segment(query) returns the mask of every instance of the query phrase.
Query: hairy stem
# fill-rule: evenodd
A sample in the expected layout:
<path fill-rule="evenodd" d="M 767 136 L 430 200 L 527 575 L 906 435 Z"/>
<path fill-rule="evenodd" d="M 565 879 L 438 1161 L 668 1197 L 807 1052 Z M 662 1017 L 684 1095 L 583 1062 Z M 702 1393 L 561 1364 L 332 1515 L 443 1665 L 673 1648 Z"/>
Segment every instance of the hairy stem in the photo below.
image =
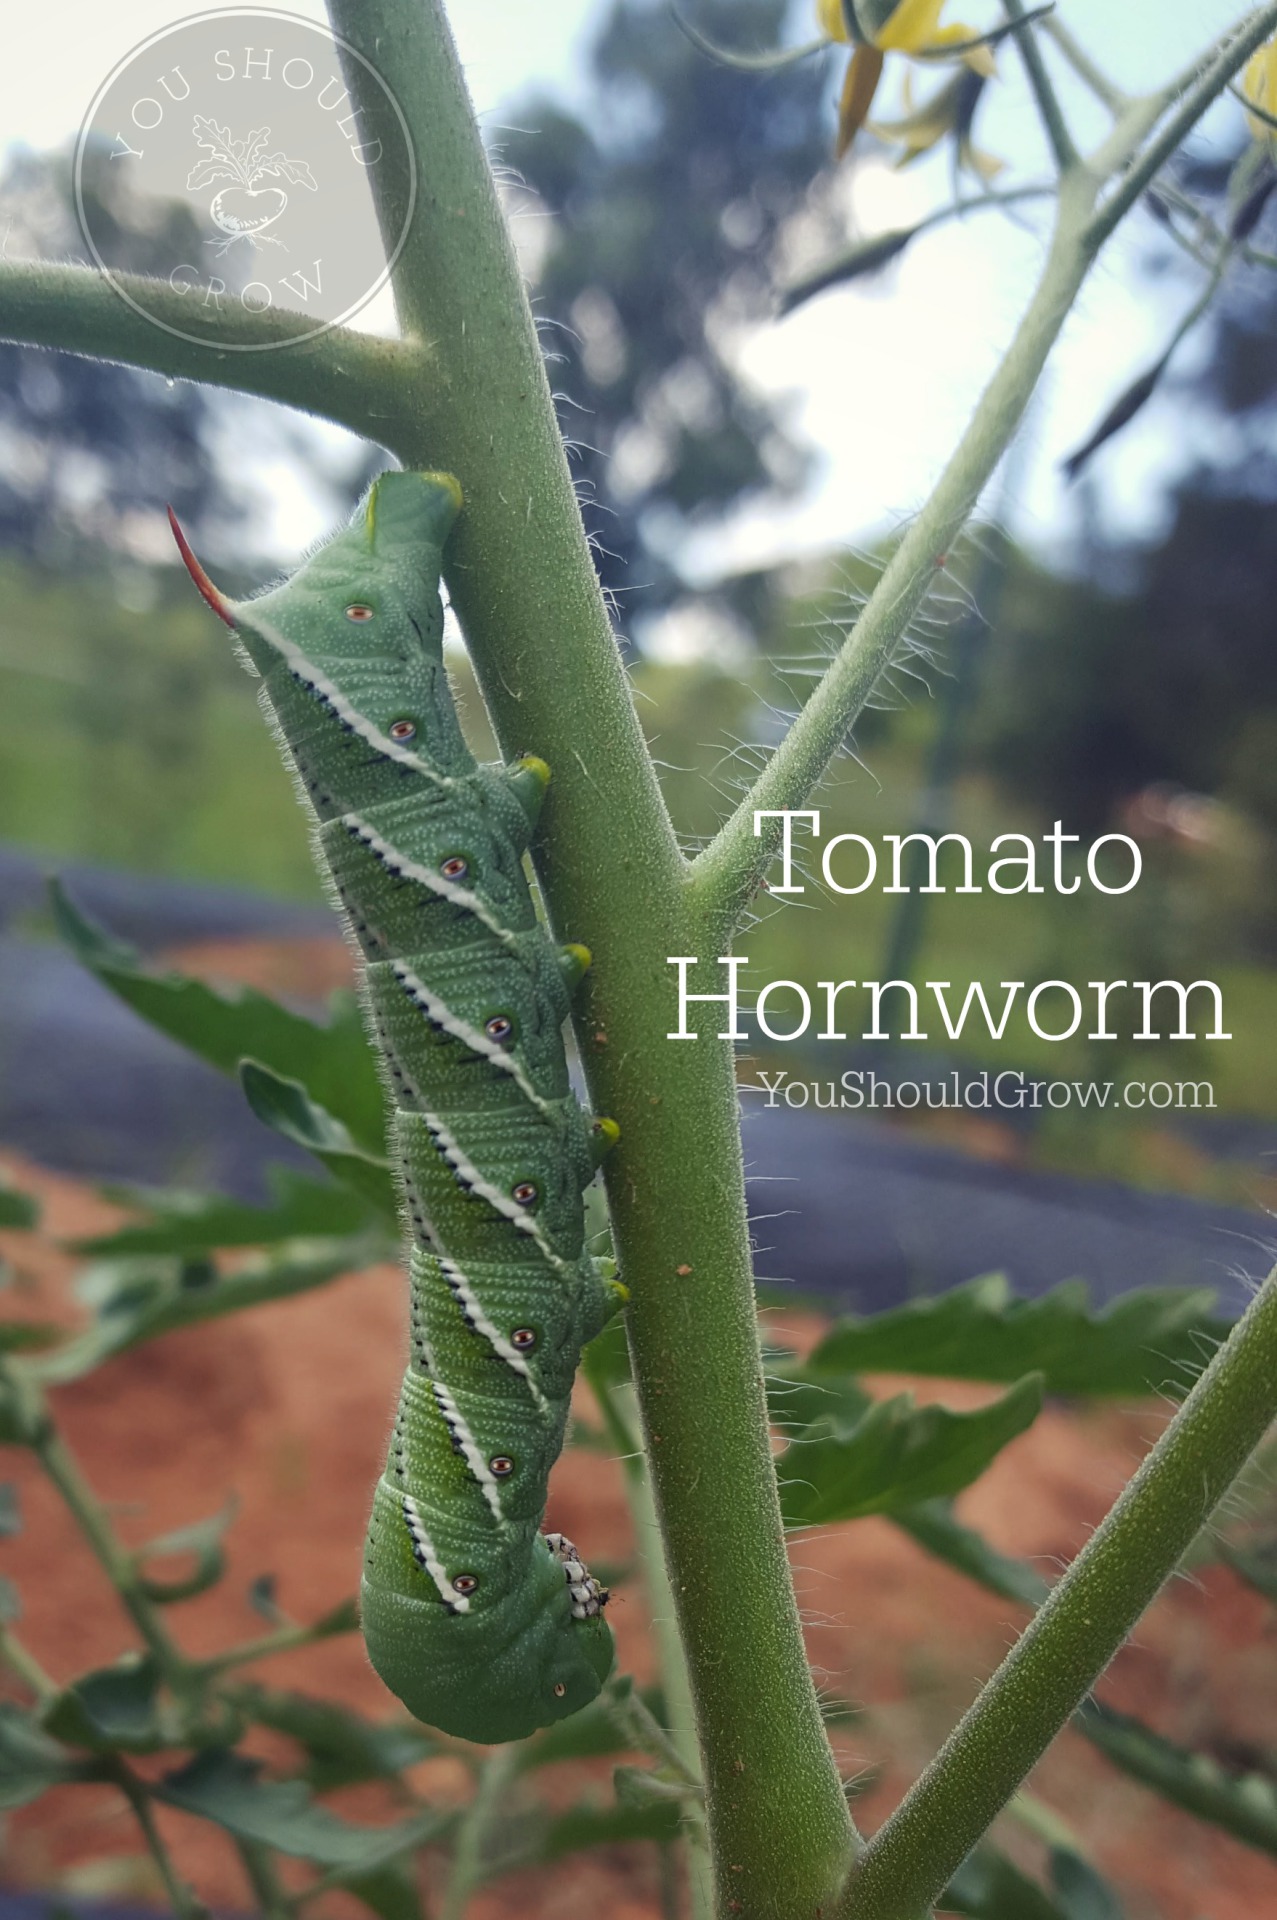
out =
<path fill-rule="evenodd" d="M 902 539 L 855 627 L 756 783 L 694 865 L 694 880 L 724 941 L 739 922 L 780 842 L 780 821 L 770 820 L 754 835 L 754 813 L 801 807 L 811 794 L 900 643 L 1017 425 L 1056 338 L 1100 246 L 1168 157 L 1258 45 L 1277 27 L 1277 0 L 1271 0 L 1228 37 L 1221 50 L 1209 51 L 1159 95 L 1131 102 L 1097 153 L 1071 166 L 1062 177 L 1055 233 L 1042 278 L 1012 344 L 981 398 L 971 422 L 932 494 Z M 1098 213 L 1094 211 L 1102 183 L 1119 169 L 1123 180 Z M 1142 155 L 1138 149 L 1174 100 L 1180 107 Z"/>
<path fill-rule="evenodd" d="M 1048 1596 L 1022 1636 L 923 1775 L 867 1847 L 854 1869 L 839 1912 L 850 1920 L 923 1920 L 947 1880 L 1012 1795 L 1107 1665 L 1171 1573 L 1277 1414 L 1277 1273 L 1276 1268 L 1103 1522 Z"/>
<path fill-rule="evenodd" d="M 474 1796 L 462 1817 L 456 1836 L 449 1879 L 439 1920 L 464 1920 L 471 1896 L 483 1879 L 487 1845 L 494 1823 L 506 1815 L 505 1800 L 518 1770 L 520 1751 L 517 1746 L 506 1746 L 496 1750 L 480 1771 Z"/>
<path fill-rule="evenodd" d="M 1054 43 L 1062 57 L 1097 99 L 1115 115 L 1119 114 L 1129 102 L 1126 93 L 1108 78 L 1083 46 L 1059 18 L 1058 13 L 1053 13 L 1042 22 L 1042 30 Z"/>
<path fill-rule="evenodd" d="M 561 937 L 587 942 L 595 958 L 574 1020 L 592 1099 L 622 1130 L 605 1172 L 617 1251 L 631 1297 L 627 1322 L 654 1491 L 697 1713 L 720 1905 L 751 1920 L 810 1913 L 831 1900 L 849 1859 L 853 1833 L 805 1657 L 772 1468 L 754 1305 L 733 1059 L 726 1042 L 671 1048 L 668 955 L 699 950 L 703 929 L 637 718 L 584 535 L 534 326 L 440 0 L 331 0 L 334 27 L 392 81 L 417 151 L 421 191 L 394 281 L 404 331 L 432 342 L 431 379 L 404 401 L 391 443 L 408 464 L 447 467 L 459 477 L 466 503 L 446 558 L 448 584 L 502 748 L 540 753 L 554 774 L 534 856 L 553 925 Z M 352 69 L 347 82 L 374 124 L 383 107 Z M 389 181 L 382 224 L 398 233 L 403 210 Z M 731 1460 L 732 1500 L 724 1500 L 714 1461 Z"/>
<path fill-rule="evenodd" d="M 949 549 L 1011 439 L 1092 260 L 1080 240 L 1080 230 L 1089 213 L 1094 187 L 1086 174 L 1074 173 L 1063 183 L 1056 231 L 1040 283 L 1013 341 L 980 400 L 972 420 L 927 502 L 905 533 L 855 627 L 750 792 L 694 865 L 695 883 L 712 915 L 720 916 L 723 939 L 740 918 L 780 842 L 780 821 L 767 819 L 754 833 L 754 813 L 802 807 L 836 753 L 882 672 L 888 666 L 944 563 Z"/>
<path fill-rule="evenodd" d="M 21 262 L 0 264 L 0 339 L 55 349 L 248 393 L 317 413 L 383 444 L 396 414 L 395 389 L 408 378 L 428 378 L 429 350 L 337 327 L 313 337 L 314 321 L 275 308 L 265 317 L 229 308 L 217 322 L 226 345 L 200 345 L 167 331 L 128 304 L 104 274 L 80 267 Z M 151 313 L 177 327 L 187 321 L 185 297 L 162 283 L 132 275 L 117 275 L 117 282 Z M 276 336 L 273 348 L 260 351 L 243 351 L 245 342 L 259 339 L 267 327 Z"/>
<path fill-rule="evenodd" d="M 1090 246 L 1098 248 L 1140 198 L 1207 109 L 1255 51 L 1277 28 L 1277 4 L 1270 3 L 1254 12 L 1218 49 L 1174 82 L 1161 99 L 1164 107 L 1179 102 L 1175 112 L 1124 174 L 1115 190 L 1106 198 L 1092 222 L 1087 235 Z"/>
<path fill-rule="evenodd" d="M 1014 36 L 1058 171 L 1063 175 L 1077 164 L 1078 156 L 1062 107 L 1035 36 L 1034 28 L 1026 24 L 1023 0 L 1003 0 L 1003 10 L 1009 21 L 1019 25 L 1020 31 Z"/>

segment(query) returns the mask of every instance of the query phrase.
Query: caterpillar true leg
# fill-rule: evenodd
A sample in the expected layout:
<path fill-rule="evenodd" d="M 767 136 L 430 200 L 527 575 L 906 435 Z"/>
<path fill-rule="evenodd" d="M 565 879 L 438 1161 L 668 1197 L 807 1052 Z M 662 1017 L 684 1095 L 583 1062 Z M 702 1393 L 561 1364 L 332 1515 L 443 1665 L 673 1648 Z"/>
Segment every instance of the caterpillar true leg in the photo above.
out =
<path fill-rule="evenodd" d="M 284 585 L 243 604 L 225 598 L 202 571 L 174 522 L 180 550 L 204 598 L 233 629 L 315 822 L 315 847 L 362 955 L 364 1002 L 393 1108 L 390 1154 L 400 1174 L 409 1240 L 411 1349 L 386 1467 L 375 1492 L 362 1585 L 363 1628 L 372 1664 L 415 1715 L 454 1734 L 486 1743 L 516 1738 L 577 1710 L 597 1693 L 612 1665 L 612 1639 L 600 1612 L 608 1596 L 562 1534 L 540 1534 L 549 1470 L 560 1449 L 580 1347 L 602 1327 L 624 1290 L 600 1277 L 584 1246 L 582 1191 L 618 1133 L 612 1121 L 588 1122 L 571 1092 L 561 1032 L 570 993 L 591 962 L 585 947 L 554 948 L 538 921 L 521 863 L 551 772 L 534 754 L 508 768 L 477 766 L 464 743 L 444 672 L 439 581 L 442 551 L 462 497 L 449 474 L 388 473 L 373 485 L 361 511 Z"/>

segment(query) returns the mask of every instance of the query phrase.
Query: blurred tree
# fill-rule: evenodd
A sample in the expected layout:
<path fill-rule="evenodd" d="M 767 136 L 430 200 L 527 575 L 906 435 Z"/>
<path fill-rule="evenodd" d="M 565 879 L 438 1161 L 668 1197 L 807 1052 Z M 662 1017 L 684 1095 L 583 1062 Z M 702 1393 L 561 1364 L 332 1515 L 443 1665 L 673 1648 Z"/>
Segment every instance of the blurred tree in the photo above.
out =
<path fill-rule="evenodd" d="M 259 451 L 302 450 L 312 467 L 317 461 L 314 433 L 280 409 L 268 409 L 187 382 L 172 382 L 135 369 L 0 343 L 0 543 L 59 565 L 99 565 L 102 548 L 155 559 L 149 548 L 170 502 L 203 543 L 225 553 L 237 549 L 246 527 L 262 517 L 250 458 L 228 459 L 218 440 L 256 441 Z M 74 211 L 71 153 L 39 154 L 17 148 L 0 179 L 0 217 L 10 253 L 88 262 Z M 140 223 L 114 185 L 101 156 L 88 156 L 80 189 L 93 210 L 91 226 L 113 268 L 146 274 L 200 240 L 201 230 L 188 207 L 174 200 L 160 228 L 151 213 Z M 328 460 L 325 476 L 338 497 L 334 512 L 351 503 L 382 459 L 370 449 Z M 242 431 L 225 432 L 231 422 L 242 422 Z"/>
<path fill-rule="evenodd" d="M 21 347 L 0 344 L 0 542 L 39 553 L 61 552 L 69 531 L 114 545 L 126 544 L 129 519 L 138 510 L 154 513 L 169 501 L 198 528 L 212 517 L 233 518 L 236 490 L 211 456 L 208 435 L 217 400 L 203 389 L 134 370 Z M 12 251 L 62 259 L 88 259 L 74 218 L 70 152 L 44 156 L 18 149 L 0 180 L 0 204 Z M 195 226 L 189 212 L 174 202 L 167 234 L 131 232 L 99 182 L 90 175 L 85 186 L 118 244 L 112 249 L 120 265 L 146 273 L 171 243 L 174 222 Z"/>
<path fill-rule="evenodd" d="M 588 54 L 593 97 L 579 118 L 545 97 L 521 103 L 512 115 L 526 131 L 507 129 L 499 136 L 499 156 L 533 190 L 552 218 L 535 282 L 547 349 L 567 362 L 554 381 L 568 396 L 562 416 L 604 583 L 632 608 L 666 606 L 680 590 L 672 549 L 690 524 L 725 511 L 754 490 L 795 488 L 806 463 L 772 408 L 741 386 L 726 348 L 733 329 L 765 309 L 774 241 L 827 156 L 829 131 L 821 105 L 826 77 L 821 61 L 754 79 L 715 64 L 687 40 L 664 0 L 615 0 Z M 715 39 L 740 48 L 773 47 L 782 38 L 790 0 L 695 0 L 695 22 Z"/>
<path fill-rule="evenodd" d="M 1205 323 L 1201 358 L 1173 375 L 1176 404 L 1198 458 L 1177 486 L 1166 536 L 1135 561 L 1134 584 L 1125 591 L 1103 591 L 1094 582 L 1132 571 L 1129 555 L 1118 569 L 1094 529 L 1082 579 L 1050 578 L 1023 558 L 993 656 L 990 695 L 982 715 L 980 750 L 987 763 L 1009 786 L 1082 831 L 1099 831 L 1123 799 L 1152 781 L 1168 781 L 1227 798 L 1250 814 L 1268 834 L 1277 834 L 1277 650 L 1272 641 L 1277 589 L 1277 286 L 1272 275 L 1238 268 Z M 1182 161 L 1181 184 L 1222 223 L 1235 152 L 1211 152 Z M 1277 232 L 1277 207 L 1270 205 L 1250 242 L 1267 253 Z M 1152 272 L 1171 272 L 1182 256 L 1167 240 L 1149 259 Z"/>

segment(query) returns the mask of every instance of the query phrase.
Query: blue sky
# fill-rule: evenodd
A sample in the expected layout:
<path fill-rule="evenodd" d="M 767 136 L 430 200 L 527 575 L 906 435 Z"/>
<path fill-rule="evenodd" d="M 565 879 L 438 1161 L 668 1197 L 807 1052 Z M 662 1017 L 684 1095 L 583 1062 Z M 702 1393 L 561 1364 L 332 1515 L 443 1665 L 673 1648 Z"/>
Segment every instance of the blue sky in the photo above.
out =
<path fill-rule="evenodd" d="M 784 399 L 796 427 L 823 455 L 813 493 L 794 511 L 751 515 L 726 536 L 699 543 L 691 560 L 707 576 L 725 563 L 858 540 L 916 508 L 967 416 L 1028 294 L 1043 245 L 1039 229 L 987 215 L 933 235 L 873 285 L 827 295 L 793 316 L 732 342 L 749 377 Z M 1079 508 L 1060 480 L 1057 464 L 1130 376 L 1155 357 L 1192 289 L 1183 275 L 1152 284 L 1139 270 L 1152 230 L 1138 220 L 1101 261 L 1066 332 L 1030 424 L 1031 446 L 1014 503 L 1017 531 L 1049 548 L 1065 545 Z M 193 10 L 169 0 L 117 0 L 109 9 L 81 0 L 55 0 L 53 7 L 21 9 L 7 24 L 7 59 L 0 71 L 0 130 L 37 148 L 59 145 L 72 134 L 98 83 L 132 45 Z M 588 105 L 583 50 L 606 0 L 454 0 L 451 14 L 477 107 L 486 124 L 498 127 L 515 97 L 549 85 Z M 1119 81 L 1139 87 L 1165 77 L 1244 9 L 1226 0 L 1060 0 L 1061 15 Z M 1095 470 L 1106 520 L 1137 535 L 1155 532 L 1166 480 L 1195 457 L 1194 423 L 1168 398 L 1102 457 Z M 1041 162 L 1040 140 L 1015 57 L 1008 52 L 982 115 L 981 142 L 1008 160 L 1007 178 L 1030 175 Z M 863 164 L 853 190 L 855 210 L 867 231 L 909 220 L 944 194 L 944 170 L 929 163 L 902 176 L 873 161 Z M 276 530 L 285 545 L 315 536 L 315 503 L 296 488 L 281 511 Z M 988 0 L 952 0 L 946 15 L 985 24 L 997 15 Z M 1201 137 L 1227 140 L 1238 110 L 1226 102 Z M 1100 127 L 1089 100 L 1071 93 L 1084 134 Z M 289 11 L 321 19 L 314 0 L 293 0 Z"/>

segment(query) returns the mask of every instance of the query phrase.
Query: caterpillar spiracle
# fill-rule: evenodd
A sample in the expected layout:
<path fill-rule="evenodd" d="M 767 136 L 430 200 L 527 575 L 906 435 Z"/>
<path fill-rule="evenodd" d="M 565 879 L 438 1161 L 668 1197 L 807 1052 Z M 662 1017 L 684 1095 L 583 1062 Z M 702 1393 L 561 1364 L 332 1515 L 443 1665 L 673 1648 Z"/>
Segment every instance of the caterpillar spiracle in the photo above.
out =
<path fill-rule="evenodd" d="M 389 472 L 375 482 L 354 518 L 280 586 L 242 603 L 228 599 L 209 581 L 174 520 L 181 554 L 203 596 L 233 631 L 314 820 L 314 844 L 362 958 L 362 1001 L 391 1095 L 390 1153 L 401 1187 L 409 1243 L 410 1349 L 387 1462 L 376 1488 L 365 1548 L 360 1612 L 371 1664 L 416 1717 L 476 1742 L 511 1741 L 578 1710 L 597 1694 L 613 1664 L 612 1637 L 600 1611 L 608 1596 L 561 1534 L 539 1532 L 582 1345 L 603 1327 L 618 1299 L 584 1248 L 583 1191 L 618 1130 L 607 1120 L 588 1122 L 571 1091 L 562 1035 L 570 990 L 590 962 L 580 945 L 557 951 L 537 919 L 522 863 L 550 771 L 531 755 L 510 767 L 477 765 L 463 739 L 444 670 L 439 582 L 443 548 L 462 498 L 450 474 Z"/>

